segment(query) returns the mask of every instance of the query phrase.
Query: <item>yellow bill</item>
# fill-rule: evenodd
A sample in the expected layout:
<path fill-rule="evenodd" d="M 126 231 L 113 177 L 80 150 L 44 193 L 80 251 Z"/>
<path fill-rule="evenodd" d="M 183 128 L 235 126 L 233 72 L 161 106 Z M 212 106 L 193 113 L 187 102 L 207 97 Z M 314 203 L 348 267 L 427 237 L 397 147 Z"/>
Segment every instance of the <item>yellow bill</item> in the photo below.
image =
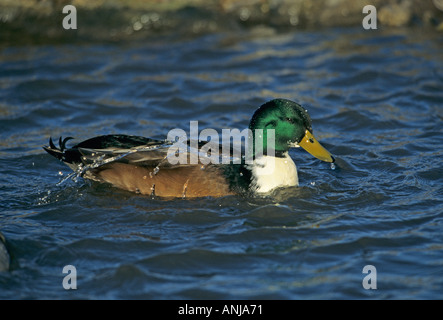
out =
<path fill-rule="evenodd" d="M 305 135 L 302 139 L 298 144 L 300 146 L 312 155 L 317 158 L 323 161 L 328 162 L 334 162 L 335 160 L 332 156 L 315 138 L 312 133 L 308 130 L 306 130 Z"/>

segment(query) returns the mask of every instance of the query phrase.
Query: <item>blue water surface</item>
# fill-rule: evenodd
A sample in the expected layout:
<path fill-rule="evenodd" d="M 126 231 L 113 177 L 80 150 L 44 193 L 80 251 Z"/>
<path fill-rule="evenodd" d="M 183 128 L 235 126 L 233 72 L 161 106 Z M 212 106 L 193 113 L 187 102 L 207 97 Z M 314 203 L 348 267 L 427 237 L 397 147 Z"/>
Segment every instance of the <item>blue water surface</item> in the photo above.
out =
<path fill-rule="evenodd" d="M 213 33 L 181 38 L 166 36 L 122 43 L 46 44 L 3 48 L 0 52 L 0 231 L 5 235 L 11 261 L 9 269 L 0 273 L 0 299 L 401 299 L 443 299 L 443 50 L 442 33 L 418 28 L 366 30 L 359 28 L 278 32 L 268 27 L 257 27 L 235 33 Z M 200 128 L 246 128 L 253 111 L 263 103 L 278 96 L 297 101 L 309 110 L 317 139 L 337 158 L 335 171 L 299 148 L 290 152 L 298 167 L 300 186 L 279 190 L 264 198 L 229 197 L 167 200 L 131 193 L 80 179 L 56 184 L 70 173 L 70 169 L 43 151 L 49 137 L 74 136 L 74 143 L 101 134 L 122 133 L 164 139 L 170 129 L 181 128 L 189 132 L 189 121 L 199 121 Z M 65 265 L 75 266 L 77 273 L 77 290 L 66 290 L 63 286 Z M 365 265 L 377 268 L 376 289 L 364 289 Z"/>

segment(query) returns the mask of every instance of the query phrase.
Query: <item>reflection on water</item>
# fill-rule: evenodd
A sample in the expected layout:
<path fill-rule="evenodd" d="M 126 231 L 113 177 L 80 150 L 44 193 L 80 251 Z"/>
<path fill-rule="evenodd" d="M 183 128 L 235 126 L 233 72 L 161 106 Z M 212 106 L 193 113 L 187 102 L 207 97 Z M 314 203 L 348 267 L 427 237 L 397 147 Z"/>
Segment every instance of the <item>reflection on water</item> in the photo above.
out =
<path fill-rule="evenodd" d="M 0 230 L 5 235 L 12 258 L 10 272 L 0 273 L 0 298 L 277 298 L 441 298 L 443 268 L 441 228 L 443 201 L 441 168 L 443 79 L 441 35 L 416 29 L 401 29 L 366 32 L 359 28 L 306 31 L 291 33 L 250 30 L 237 33 L 217 33 L 180 40 L 172 37 L 153 38 L 124 44 L 52 45 L 4 48 L 0 53 Z M 337 159 L 335 171 L 298 148 L 290 152 L 299 170 L 300 187 L 283 189 L 266 198 L 229 197 L 166 201 L 129 193 L 80 179 L 76 182 L 68 179 L 70 170 L 40 149 L 50 137 L 75 136 L 73 144 L 96 135 L 122 133 L 164 139 L 171 128 L 189 129 L 189 121 L 199 121 L 200 128 L 246 128 L 253 111 L 264 102 L 277 97 L 297 100 L 310 111 L 316 136 Z M 76 266 L 79 274 L 78 290 L 69 293 L 62 288 L 62 267 L 69 264 Z M 373 264 L 381 275 L 377 290 L 365 290 L 362 286 L 362 268 Z"/>

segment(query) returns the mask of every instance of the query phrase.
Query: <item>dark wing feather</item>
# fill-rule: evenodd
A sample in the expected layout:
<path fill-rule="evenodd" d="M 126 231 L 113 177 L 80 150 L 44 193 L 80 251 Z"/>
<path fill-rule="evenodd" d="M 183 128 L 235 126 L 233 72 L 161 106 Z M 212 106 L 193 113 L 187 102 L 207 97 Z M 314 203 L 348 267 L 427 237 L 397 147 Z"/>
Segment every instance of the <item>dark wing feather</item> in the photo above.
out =
<path fill-rule="evenodd" d="M 190 163 L 190 154 L 199 152 L 198 157 L 200 160 L 206 156 L 205 152 L 201 152 L 202 147 L 206 146 L 206 152 L 208 149 L 207 142 L 199 142 L 195 145 L 195 142 L 187 141 L 187 145 L 180 149 L 181 154 L 185 153 L 187 159 L 186 163 L 176 164 L 172 165 L 168 157 L 168 152 L 173 143 L 162 140 L 157 140 L 138 136 L 122 135 L 102 135 L 81 142 L 70 148 L 66 148 L 66 142 L 74 138 L 70 137 L 63 139 L 60 136 L 59 143 L 59 149 L 55 146 L 51 137 L 49 141 L 49 147 L 45 146 L 44 149 L 53 156 L 73 167 L 81 165 L 88 165 L 97 168 L 105 164 L 112 162 L 119 162 L 147 167 L 158 167 L 182 166 L 195 165 Z M 222 147 L 214 144 L 213 148 L 208 148 L 212 152 L 218 152 L 218 163 L 224 163 L 225 159 L 222 159 Z M 233 160 L 232 156 L 236 154 L 231 150 L 231 161 Z M 198 150 L 192 149 L 193 145 L 198 146 Z M 239 163 L 242 159 L 237 158 L 235 163 Z M 205 163 L 209 163 L 211 159 L 207 159 Z"/>
<path fill-rule="evenodd" d="M 128 149 L 139 146 L 144 145 L 155 145 L 164 142 L 162 141 L 138 136 L 126 135 L 105 135 L 92 138 L 79 143 L 72 148 L 104 149 L 110 148 L 121 149 Z"/>
<path fill-rule="evenodd" d="M 49 146 L 43 146 L 44 150 L 65 163 L 78 165 L 83 163 L 82 155 L 88 156 L 88 155 L 94 154 L 95 159 L 103 155 L 106 157 L 117 156 L 129 151 L 131 149 L 138 147 L 153 147 L 164 143 L 164 141 L 137 136 L 121 135 L 105 135 L 92 138 L 79 143 L 70 148 L 66 148 L 66 143 L 73 138 L 69 137 L 62 139 L 62 137 L 59 138 L 59 147 L 57 148 L 54 144 L 52 138 L 49 139 Z M 90 158 L 88 162 L 94 161 L 94 159 Z"/>

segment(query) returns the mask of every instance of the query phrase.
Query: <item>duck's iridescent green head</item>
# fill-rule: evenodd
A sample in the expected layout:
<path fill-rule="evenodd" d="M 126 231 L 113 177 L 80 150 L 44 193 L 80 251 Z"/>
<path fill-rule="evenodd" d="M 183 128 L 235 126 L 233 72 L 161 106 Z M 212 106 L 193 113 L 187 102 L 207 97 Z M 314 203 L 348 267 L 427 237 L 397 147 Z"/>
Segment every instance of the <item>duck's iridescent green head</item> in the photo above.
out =
<path fill-rule="evenodd" d="M 314 138 L 310 116 L 304 108 L 297 103 L 286 99 L 274 99 L 262 105 L 254 114 L 251 119 L 249 126 L 254 136 L 254 140 L 261 137 L 255 137 L 256 129 L 263 129 L 263 149 L 266 150 L 268 146 L 267 139 L 268 133 L 267 129 L 274 129 L 275 139 L 275 151 L 276 155 L 282 154 L 288 151 L 290 147 L 300 146 L 317 158 L 323 161 L 330 162 L 334 162 L 334 159 L 328 151 L 320 145 L 320 143 Z"/>

